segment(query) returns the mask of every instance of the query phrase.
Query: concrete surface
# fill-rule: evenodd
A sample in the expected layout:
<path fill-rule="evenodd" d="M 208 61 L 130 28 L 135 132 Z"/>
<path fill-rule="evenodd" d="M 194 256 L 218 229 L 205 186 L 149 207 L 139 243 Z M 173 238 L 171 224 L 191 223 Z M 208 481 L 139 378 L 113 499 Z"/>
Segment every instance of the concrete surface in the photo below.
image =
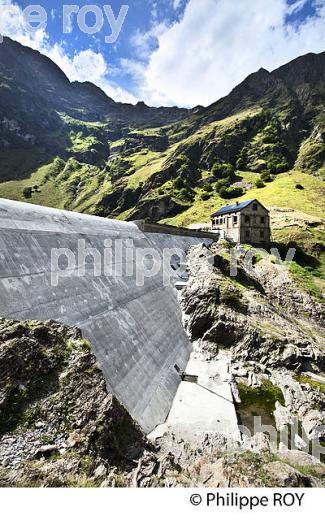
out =
<path fill-rule="evenodd" d="M 68 276 L 59 278 L 57 287 L 52 285 L 53 267 L 51 263 L 51 251 L 55 248 L 67 248 L 76 256 L 78 248 L 78 240 L 86 240 L 86 246 L 104 252 L 103 241 L 107 239 L 122 239 L 123 266 L 131 267 L 136 261 L 127 257 L 127 239 L 133 240 L 134 248 L 154 248 L 161 259 L 164 248 L 180 248 L 184 251 L 193 245 L 202 243 L 203 239 L 143 232 L 133 223 L 121 222 L 0 199 L 0 317 L 21 319 L 54 320 L 81 328 L 85 337 L 91 341 L 106 378 L 108 387 L 124 404 L 136 421 L 148 432 L 166 419 L 180 382 L 180 377 L 175 365 L 182 371 L 186 367 L 192 347 L 183 329 L 175 284 L 178 279 L 177 275 L 168 286 L 164 286 L 162 269 L 152 277 L 145 279 L 143 286 L 136 285 L 136 276 L 95 276 L 92 259 L 87 257 L 84 276 L 78 276 L 77 269 L 79 262 L 67 272 Z M 113 263 L 116 267 L 119 261 L 116 245 L 113 249 Z"/>
<path fill-rule="evenodd" d="M 191 356 L 185 371 L 186 376 L 197 376 L 197 382 L 182 381 L 177 392 L 166 423 L 157 427 L 148 437 L 152 439 L 160 437 L 167 431 L 174 433 L 177 437 L 187 441 L 192 441 L 196 438 L 202 439 L 207 434 L 222 434 L 230 438 L 240 438 L 236 413 L 230 385 L 229 361 L 226 355 L 220 354 L 216 361 L 201 360 L 194 351 Z"/>

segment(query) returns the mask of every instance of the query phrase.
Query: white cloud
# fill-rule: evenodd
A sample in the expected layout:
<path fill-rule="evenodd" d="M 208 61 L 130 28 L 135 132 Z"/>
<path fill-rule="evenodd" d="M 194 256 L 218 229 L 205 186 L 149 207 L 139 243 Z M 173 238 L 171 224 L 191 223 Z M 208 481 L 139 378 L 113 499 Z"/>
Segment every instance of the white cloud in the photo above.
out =
<path fill-rule="evenodd" d="M 117 78 L 116 70 L 110 68 L 102 54 L 91 49 L 79 52 L 72 56 L 68 56 L 63 44 L 50 45 L 48 35 L 44 29 L 30 34 L 20 27 L 8 35 L 24 44 L 38 50 L 56 62 L 71 80 L 92 81 L 102 88 L 109 96 L 118 101 L 133 102 L 142 99 L 148 104 L 190 106 L 212 103 L 227 93 L 250 73 L 262 67 L 271 70 L 306 52 L 322 52 L 325 48 L 325 0 L 313 0 L 318 10 L 317 16 L 310 17 L 298 25 L 286 25 L 286 15 L 299 13 L 307 0 L 297 0 L 289 6 L 285 0 L 236 0 L 188 0 L 181 19 L 168 26 L 164 22 L 154 24 L 147 33 L 137 32 L 130 41 L 136 58 L 120 60 L 122 69 L 133 77 L 137 85 L 136 96 L 119 87 L 113 79 Z M 171 0 L 170 7 L 179 8 L 183 0 Z M 8 30 L 13 20 L 1 18 L 0 23 L 5 23 Z M 0 5 L 14 5 L 14 0 L 0 0 Z M 17 6 L 19 17 L 22 10 Z"/>
<path fill-rule="evenodd" d="M 109 69 L 103 55 L 90 49 L 76 53 L 70 58 L 62 45 L 58 44 L 51 46 L 48 41 L 49 37 L 45 30 L 39 30 L 36 32 L 30 32 L 26 30 L 22 21 L 23 20 L 21 8 L 11 0 L 0 0 L 0 9 L 4 6 L 10 6 L 10 9 L 1 11 L 0 26 L 0 33 L 36 50 L 47 56 L 55 62 L 63 71 L 71 81 L 89 81 L 93 82 L 103 89 L 106 94 L 115 100 L 132 103 L 136 103 L 137 99 L 130 93 L 120 87 L 113 82 L 107 79 Z"/>
<path fill-rule="evenodd" d="M 97 53 L 90 49 L 76 53 L 72 58 L 68 57 L 64 50 L 60 45 L 56 44 L 52 48 L 42 51 L 50 58 L 61 68 L 71 81 L 90 81 L 98 86 L 110 97 L 117 101 L 131 103 L 136 103 L 137 99 L 133 95 L 107 79 L 107 74 L 109 73 L 109 69 L 103 56 L 101 53 Z"/>
<path fill-rule="evenodd" d="M 23 11 L 16 3 L 11 0 L 0 0 L 0 35 L 9 36 L 23 44 L 38 50 L 43 47 L 48 39 L 48 36 L 44 28 L 34 32 L 26 31 L 23 18 Z"/>
<path fill-rule="evenodd" d="M 141 32 L 140 30 L 136 30 L 130 40 L 131 45 L 134 51 L 138 58 L 142 59 L 146 59 L 149 57 L 153 50 L 158 45 L 159 37 L 167 31 L 168 27 L 164 22 L 153 24 L 149 31 L 145 32 Z"/>
<path fill-rule="evenodd" d="M 53 47 L 48 49 L 46 53 L 63 71 L 68 76 L 71 81 L 92 81 L 94 82 L 103 80 L 107 71 L 107 66 L 103 56 L 99 53 L 96 53 L 89 49 L 75 54 L 73 58 L 69 58 L 66 54 L 64 50 L 60 45 L 57 44 Z"/>
<path fill-rule="evenodd" d="M 307 52 L 322 52 L 325 48 L 325 0 L 317 0 L 318 16 L 310 17 L 298 26 L 286 26 L 286 16 L 294 11 L 300 10 L 303 5 L 299 0 L 290 8 L 284 0 L 273 0 L 269 2 L 262 0 L 240 0 L 233 2 L 226 0 L 189 0 L 182 19 L 171 27 L 166 29 L 157 37 L 158 47 L 152 54 L 141 79 L 137 68 L 133 65 L 139 86 L 139 96 L 144 98 L 146 102 L 157 105 L 162 104 L 174 104 L 192 106 L 198 104 L 209 104 L 226 94 L 249 74 L 261 67 L 271 70 Z"/>

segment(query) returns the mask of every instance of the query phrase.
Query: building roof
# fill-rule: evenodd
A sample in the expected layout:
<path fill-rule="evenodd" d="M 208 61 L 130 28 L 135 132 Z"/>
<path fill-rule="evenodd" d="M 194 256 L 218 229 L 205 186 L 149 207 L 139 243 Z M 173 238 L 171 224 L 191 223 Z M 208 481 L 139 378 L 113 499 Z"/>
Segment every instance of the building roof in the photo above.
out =
<path fill-rule="evenodd" d="M 256 199 L 252 199 L 250 200 L 244 201 L 240 203 L 233 204 L 225 206 L 221 208 L 215 213 L 210 217 L 215 217 L 226 214 L 230 213 L 234 213 L 240 211 L 245 208 L 249 206 L 252 202 L 256 202 L 260 204 L 267 212 L 268 210 Z"/>

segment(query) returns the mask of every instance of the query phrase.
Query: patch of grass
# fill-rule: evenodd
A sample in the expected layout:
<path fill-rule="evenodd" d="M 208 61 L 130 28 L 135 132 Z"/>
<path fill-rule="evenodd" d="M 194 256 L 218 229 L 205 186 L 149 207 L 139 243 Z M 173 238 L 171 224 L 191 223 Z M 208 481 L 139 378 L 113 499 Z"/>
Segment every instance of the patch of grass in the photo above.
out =
<path fill-rule="evenodd" d="M 148 162 L 128 178 L 128 188 L 133 189 L 137 189 L 141 183 L 145 182 L 153 175 L 161 170 L 166 159 L 160 154 L 153 160 Z"/>
<path fill-rule="evenodd" d="M 307 225 L 303 226 L 294 226 L 282 229 L 277 229 L 273 231 L 273 237 L 279 246 L 292 247 L 296 248 L 295 261 L 308 269 L 313 276 L 317 285 L 317 278 L 325 280 L 325 232 L 324 228 L 315 228 Z"/>
<path fill-rule="evenodd" d="M 161 130 L 161 128 L 157 127 L 159 128 L 149 128 L 138 130 L 134 130 L 128 133 L 129 136 L 135 136 L 133 135 L 140 136 L 159 137 L 162 135 Z"/>
<path fill-rule="evenodd" d="M 319 171 L 324 163 L 325 153 L 325 146 L 323 142 L 314 140 L 312 138 L 308 138 L 302 145 L 300 149 L 299 154 L 297 161 L 297 166 L 303 170 L 311 171 L 315 172 Z"/>
<path fill-rule="evenodd" d="M 275 404 L 278 400 L 284 407 L 285 401 L 281 389 L 277 387 L 267 380 L 263 380 L 261 387 L 257 388 L 253 388 L 243 383 L 238 383 L 238 388 L 240 396 L 242 402 L 239 408 L 248 408 L 255 405 L 264 410 L 264 412 L 273 417 L 273 415 L 275 408 Z"/>
<path fill-rule="evenodd" d="M 91 135 L 86 136 L 81 133 L 83 132 L 74 133 L 73 131 L 70 135 L 70 137 L 72 142 L 72 146 L 70 150 L 70 151 L 75 152 L 85 152 L 91 149 L 95 145 L 99 143 L 98 139 L 95 136 Z"/>
<path fill-rule="evenodd" d="M 325 384 L 320 383 L 314 380 L 307 376 L 301 375 L 294 376 L 298 382 L 302 384 L 309 384 L 313 389 L 318 390 L 322 393 L 325 394 Z"/>
<path fill-rule="evenodd" d="M 275 180 L 271 183 L 267 183 L 264 188 L 258 189 L 254 187 L 246 192 L 244 196 L 239 198 L 237 197 L 227 202 L 230 204 L 238 201 L 242 201 L 257 198 L 262 204 L 268 208 L 274 207 L 288 207 L 302 211 L 311 215 L 323 217 L 325 209 L 324 199 L 325 190 L 323 181 L 319 178 L 297 171 L 293 171 L 276 175 Z M 184 227 L 197 223 L 209 223 L 211 215 L 219 208 L 225 205 L 225 201 L 217 194 L 213 194 L 211 198 L 206 201 L 202 201 L 200 196 L 196 197 L 194 202 L 188 210 L 172 218 L 162 220 L 162 222 L 172 225 Z M 301 191 L 295 189 L 296 183 L 300 183 L 305 186 L 305 190 Z M 248 177 L 245 173 L 242 177 Z"/>
<path fill-rule="evenodd" d="M 157 158 L 159 158 L 160 154 L 147 149 L 145 149 L 138 153 L 133 154 L 129 156 L 127 156 L 127 160 L 131 163 L 133 168 L 137 170 L 141 168 L 150 162 Z"/>
<path fill-rule="evenodd" d="M 246 200 L 256 198 L 264 205 L 268 208 L 273 206 L 282 207 L 288 207 L 303 211 L 309 214 L 322 217 L 324 213 L 325 207 L 324 200 L 325 190 L 323 182 L 319 178 L 297 171 L 293 171 L 288 173 L 278 174 L 273 182 L 266 184 L 264 188 L 260 189 L 254 188 L 248 191 L 246 195 L 240 200 Z M 299 192 L 295 187 L 298 183 L 304 185 L 305 190 Z"/>
<path fill-rule="evenodd" d="M 325 471 L 324 466 L 318 465 L 309 466 L 305 466 L 298 464 L 296 464 L 285 458 L 282 458 L 276 457 L 276 459 L 287 464 L 291 467 L 299 472 L 305 476 L 310 477 L 314 477 L 323 480 L 325 479 Z"/>
<path fill-rule="evenodd" d="M 274 454 L 262 453 L 256 453 L 252 451 L 247 451 L 235 454 L 229 458 L 229 464 L 231 464 L 232 470 L 236 475 L 246 475 L 255 485 L 269 487 L 274 486 L 274 482 L 271 479 L 266 468 L 267 464 L 275 460 Z"/>
<path fill-rule="evenodd" d="M 221 288 L 221 302 L 226 305 L 240 312 L 244 312 L 247 308 L 242 298 L 242 294 L 238 288 L 230 285 Z"/>
<path fill-rule="evenodd" d="M 110 142 L 110 149 L 112 153 L 121 147 L 125 144 L 125 139 L 121 139 L 114 141 Z"/>
<path fill-rule="evenodd" d="M 45 165 L 38 169 L 27 178 L 21 180 L 17 180 L 0 183 L 0 197 L 18 201 L 26 201 L 23 193 L 25 189 L 36 185 L 39 186 L 38 191 L 33 191 L 31 196 L 28 200 L 28 202 L 45 206 L 59 208 L 63 209 L 66 196 L 64 186 L 56 183 L 56 178 L 61 168 L 64 168 L 64 162 L 57 158 L 50 163 Z"/>
<path fill-rule="evenodd" d="M 323 299 L 322 294 L 320 289 L 316 283 L 312 274 L 307 268 L 299 265 L 296 261 L 291 262 L 289 267 L 289 271 L 292 277 L 297 284 L 297 285 L 317 299 L 322 301 Z"/>

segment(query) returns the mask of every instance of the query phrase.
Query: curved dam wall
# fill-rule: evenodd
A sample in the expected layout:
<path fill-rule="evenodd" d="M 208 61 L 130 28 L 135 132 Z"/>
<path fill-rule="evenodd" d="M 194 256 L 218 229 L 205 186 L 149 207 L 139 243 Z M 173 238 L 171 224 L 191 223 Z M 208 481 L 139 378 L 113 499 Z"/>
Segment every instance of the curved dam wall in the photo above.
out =
<path fill-rule="evenodd" d="M 179 370 L 185 370 L 191 351 L 191 345 L 183 329 L 175 284 L 179 277 L 177 271 L 171 273 L 170 264 L 175 262 L 172 249 L 185 251 L 193 245 L 204 242 L 205 238 L 144 232 L 134 223 L 116 221 L 0 199 L 0 317 L 17 319 L 53 320 L 81 328 L 85 338 L 90 340 L 107 381 L 108 389 L 117 396 L 147 433 L 166 419 L 180 382 Z M 153 258 L 144 257 L 143 251 L 153 251 Z"/>

